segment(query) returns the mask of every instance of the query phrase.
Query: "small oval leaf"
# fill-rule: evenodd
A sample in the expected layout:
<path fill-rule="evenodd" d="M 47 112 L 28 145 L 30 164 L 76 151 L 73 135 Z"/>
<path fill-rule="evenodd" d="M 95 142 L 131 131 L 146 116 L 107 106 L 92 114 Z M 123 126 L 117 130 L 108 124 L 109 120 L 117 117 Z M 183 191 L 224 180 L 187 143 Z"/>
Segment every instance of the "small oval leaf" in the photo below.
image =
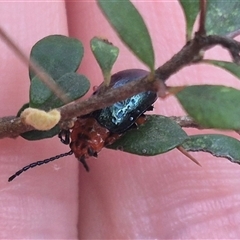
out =
<path fill-rule="evenodd" d="M 131 129 L 126 132 L 122 137 L 111 145 L 107 147 L 107 148 L 120 150 L 131 153 L 144 156 L 151 156 L 161 154 L 171 150 L 176 147 L 182 144 L 184 140 L 186 140 L 188 136 L 176 122 L 167 117 L 156 115 L 146 115 L 146 122 L 142 125 L 140 125 L 138 129 Z"/>
<path fill-rule="evenodd" d="M 47 111 L 51 109 L 60 107 L 61 106 L 65 104 L 48 89 L 48 87 L 42 83 L 41 82 L 37 77 L 33 78 L 33 79 L 31 83 L 30 90 L 30 107 L 41 109 Z M 70 101 L 73 101 L 79 98 L 80 98 L 86 94 L 90 87 L 90 83 L 88 79 L 83 75 L 78 74 L 73 72 L 69 72 L 71 73 L 67 73 L 60 78 L 56 80 L 56 82 L 66 94 Z"/>
<path fill-rule="evenodd" d="M 119 53 L 119 49 L 110 43 L 106 40 L 95 37 L 90 41 L 91 49 L 102 71 L 104 77 L 104 81 L 107 86 L 109 85 L 111 78 L 111 72 L 113 65 L 115 62 L 117 58 Z"/>
<path fill-rule="evenodd" d="M 240 129 L 240 123 L 239 119 L 240 113 L 240 108 L 235 107 L 240 100 L 240 91 L 234 88 L 216 85 L 196 85 L 183 88 L 183 90 L 179 91 L 176 95 L 181 104 L 188 114 L 199 124 L 204 127 L 222 129 L 227 129 L 236 130 Z"/>
<path fill-rule="evenodd" d="M 66 73 L 71 72 L 75 72 L 78 68 L 82 59 L 83 55 L 83 48 L 82 44 L 79 40 L 60 35 L 51 35 L 44 38 L 37 42 L 33 47 L 30 54 L 30 59 L 37 63 L 55 80 L 62 76 Z M 29 71 L 30 79 L 34 79 L 35 73 L 30 70 Z"/>
<path fill-rule="evenodd" d="M 221 157 L 226 158 L 233 162 L 238 163 L 240 163 L 240 141 L 234 138 L 227 136 L 219 134 L 206 134 L 202 135 L 197 135 L 189 136 L 189 138 L 181 145 L 188 151 L 199 151 L 208 152 L 217 157 Z"/>
<path fill-rule="evenodd" d="M 132 3 L 128 0 L 107 0 L 109 1 L 103 0 L 97 0 L 100 8 L 121 39 L 139 59 L 149 67 L 152 72 L 154 71 L 154 53 L 151 39 L 147 28 L 141 16 L 137 10 Z"/>
<path fill-rule="evenodd" d="M 236 31 L 239 31 L 240 27 L 240 1 L 224 1 L 208 0 L 207 2 L 207 6 L 206 27 L 207 33 L 208 35 L 212 34 L 221 35 L 225 35 L 230 34 Z"/>
<path fill-rule="evenodd" d="M 191 40 L 192 36 L 193 27 L 196 20 L 196 18 L 199 12 L 199 1 L 187 0 L 179 0 L 181 6 L 184 12 L 186 23 L 186 30 L 187 36 L 186 40 L 188 41 Z"/>
<path fill-rule="evenodd" d="M 43 105 L 45 101 L 51 97 L 52 93 L 52 91 L 37 77 L 39 76 L 34 76 L 31 81 L 30 90 L 30 105 L 35 107 Z"/>
<path fill-rule="evenodd" d="M 60 127 L 57 125 L 51 129 L 47 131 L 42 131 L 34 130 L 27 132 L 26 132 L 20 135 L 25 139 L 30 141 L 34 141 L 43 139 L 47 138 L 51 138 L 58 134 L 60 131 Z"/>
<path fill-rule="evenodd" d="M 207 63 L 221 68 L 226 70 L 235 76 L 240 79 L 240 66 L 237 64 L 233 62 L 222 61 L 214 60 L 213 60 L 206 59 L 201 62 L 206 63 Z"/>

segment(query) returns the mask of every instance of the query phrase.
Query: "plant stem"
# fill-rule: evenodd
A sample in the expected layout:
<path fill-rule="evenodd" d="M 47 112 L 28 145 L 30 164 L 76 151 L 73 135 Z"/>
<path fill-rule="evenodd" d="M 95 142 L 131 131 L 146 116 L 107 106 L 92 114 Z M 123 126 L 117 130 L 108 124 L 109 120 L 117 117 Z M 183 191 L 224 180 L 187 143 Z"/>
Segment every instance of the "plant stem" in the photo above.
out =
<path fill-rule="evenodd" d="M 194 38 L 190 41 L 177 53 L 168 61 L 155 71 L 155 81 L 148 81 L 147 77 L 137 81 L 131 82 L 117 89 L 109 89 L 98 95 L 91 96 L 88 100 L 83 101 L 80 99 L 63 106 L 58 109 L 61 113 L 61 119 L 60 124 L 64 124 L 65 121 L 72 120 L 74 117 L 88 114 L 98 109 L 106 107 L 144 91 L 149 91 L 161 92 L 165 91 L 164 86 L 164 82 L 166 82 L 168 78 L 183 68 L 190 65 L 201 62 L 201 51 L 213 46 L 220 45 L 228 50 L 232 56 L 234 62 L 240 62 L 240 58 L 239 54 L 240 50 L 240 44 L 239 42 L 229 38 L 220 36 L 212 35 L 207 36 L 197 33 Z M 7 117 L 0 119 L 0 138 L 9 137 L 15 138 L 20 134 L 33 129 L 34 128 L 28 126 L 21 122 L 20 118 L 14 117 Z"/>

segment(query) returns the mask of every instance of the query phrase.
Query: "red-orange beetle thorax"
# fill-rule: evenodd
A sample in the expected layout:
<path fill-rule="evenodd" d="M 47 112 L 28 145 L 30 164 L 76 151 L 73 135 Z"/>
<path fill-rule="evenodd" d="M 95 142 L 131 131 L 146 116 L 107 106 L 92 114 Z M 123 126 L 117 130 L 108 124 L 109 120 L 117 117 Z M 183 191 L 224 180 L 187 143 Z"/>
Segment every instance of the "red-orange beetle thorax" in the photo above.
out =
<path fill-rule="evenodd" d="M 101 151 L 103 147 L 114 142 L 116 139 L 120 137 L 120 134 L 112 134 L 108 129 L 101 126 L 94 118 L 90 117 L 86 118 L 78 118 L 76 122 L 75 123 L 70 136 L 71 136 L 71 142 L 70 147 L 73 152 L 74 153 L 76 158 L 80 159 L 81 158 L 85 158 L 85 159 L 91 156 L 97 157 L 97 153 Z"/>

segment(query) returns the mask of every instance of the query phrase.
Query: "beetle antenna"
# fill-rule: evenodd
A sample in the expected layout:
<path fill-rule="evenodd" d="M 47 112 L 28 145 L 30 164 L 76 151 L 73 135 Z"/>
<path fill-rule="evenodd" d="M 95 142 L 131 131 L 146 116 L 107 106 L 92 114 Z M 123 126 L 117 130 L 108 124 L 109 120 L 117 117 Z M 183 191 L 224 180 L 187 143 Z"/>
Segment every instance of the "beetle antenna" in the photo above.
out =
<path fill-rule="evenodd" d="M 42 165 L 58 159 L 66 156 L 74 154 L 73 153 L 72 149 L 71 151 L 61 154 L 55 156 L 50 158 L 35 162 L 32 163 L 24 167 L 18 171 L 10 177 L 9 176 L 8 182 L 10 182 L 18 176 L 24 172 L 30 169 L 30 168 L 34 168 L 34 167 Z"/>

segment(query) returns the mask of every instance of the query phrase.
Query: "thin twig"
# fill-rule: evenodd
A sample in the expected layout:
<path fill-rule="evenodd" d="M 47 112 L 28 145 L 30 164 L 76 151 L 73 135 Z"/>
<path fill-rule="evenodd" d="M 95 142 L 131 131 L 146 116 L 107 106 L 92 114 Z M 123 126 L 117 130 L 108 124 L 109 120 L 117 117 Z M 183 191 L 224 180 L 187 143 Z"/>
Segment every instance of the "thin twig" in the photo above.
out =
<path fill-rule="evenodd" d="M 206 0 L 199 0 L 200 6 L 200 12 L 199 27 L 198 34 L 201 35 L 206 35 L 205 25 L 206 17 Z"/>
<path fill-rule="evenodd" d="M 240 29 L 237 29 L 237 30 L 226 35 L 226 37 L 230 38 L 234 38 L 240 35 Z"/>

